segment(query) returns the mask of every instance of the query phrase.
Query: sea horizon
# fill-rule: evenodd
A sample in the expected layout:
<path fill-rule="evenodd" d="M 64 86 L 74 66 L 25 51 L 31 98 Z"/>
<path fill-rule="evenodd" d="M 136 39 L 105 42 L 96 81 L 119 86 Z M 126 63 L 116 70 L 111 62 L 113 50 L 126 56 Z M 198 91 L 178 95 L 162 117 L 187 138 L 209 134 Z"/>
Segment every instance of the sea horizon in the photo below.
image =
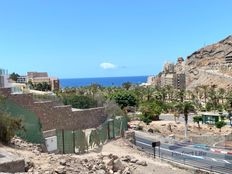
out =
<path fill-rule="evenodd" d="M 139 84 L 144 83 L 146 82 L 149 75 L 146 75 L 142 76 L 128 76 L 110 77 L 91 77 L 83 78 L 85 77 L 77 78 L 62 78 L 60 79 L 60 83 L 62 88 L 69 87 L 75 87 L 88 86 L 92 84 L 98 84 L 106 87 L 113 86 L 121 86 L 123 83 L 128 82 L 135 84 Z"/>

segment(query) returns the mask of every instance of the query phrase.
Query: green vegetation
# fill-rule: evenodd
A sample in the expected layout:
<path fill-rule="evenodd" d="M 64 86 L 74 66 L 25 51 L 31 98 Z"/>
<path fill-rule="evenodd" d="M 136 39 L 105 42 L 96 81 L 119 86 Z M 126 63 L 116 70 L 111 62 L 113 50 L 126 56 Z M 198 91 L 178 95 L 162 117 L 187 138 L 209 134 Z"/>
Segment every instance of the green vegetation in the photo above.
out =
<path fill-rule="evenodd" d="M 154 120 L 159 120 L 159 115 L 161 114 L 162 110 L 162 108 L 160 104 L 159 103 L 159 102 L 154 101 L 152 102 L 145 102 L 141 104 L 140 110 L 142 113 L 141 120 L 147 124 L 148 124 Z"/>
<path fill-rule="evenodd" d="M 188 101 L 184 101 L 182 102 L 178 102 L 175 107 L 176 107 L 177 111 L 178 112 L 182 114 L 184 114 L 185 126 L 185 138 L 187 138 L 188 126 L 188 116 L 189 112 L 193 111 L 192 112 L 195 110 L 194 104 L 192 102 Z"/>
<path fill-rule="evenodd" d="M 114 101 L 123 109 L 128 106 L 137 106 L 138 102 L 135 95 L 131 92 L 124 91 L 120 91 L 120 92 L 115 93 L 110 96 L 110 99 L 116 100 Z"/>
<path fill-rule="evenodd" d="M 51 91 L 51 85 L 46 82 L 38 83 L 35 84 L 30 81 L 29 80 L 28 84 L 32 90 L 33 89 L 40 91 Z"/>
<path fill-rule="evenodd" d="M 97 107 L 97 101 L 92 98 L 88 96 L 80 95 L 70 95 L 72 96 L 68 96 L 64 97 L 63 101 L 65 105 L 70 105 L 74 108 L 85 109 L 90 108 Z"/>
<path fill-rule="evenodd" d="M 71 104 L 73 107 L 82 108 L 98 107 L 105 106 L 107 114 L 111 117 L 118 115 L 127 115 L 128 112 L 135 112 L 127 118 L 134 119 L 140 119 L 147 124 L 153 121 L 158 120 L 161 113 L 169 113 L 174 114 L 175 121 L 182 114 L 184 115 L 185 123 L 185 133 L 187 138 L 188 118 L 189 112 L 206 111 L 217 111 L 219 112 L 226 111 L 232 108 L 232 91 L 227 91 L 223 89 L 219 89 L 215 86 L 208 86 L 204 85 L 196 87 L 193 91 L 187 91 L 174 89 L 172 86 L 157 87 L 151 86 L 140 86 L 126 82 L 120 87 L 110 86 L 112 87 L 104 87 L 95 83 L 89 86 L 75 88 L 65 88 L 64 90 L 57 92 L 58 95 L 65 104 Z M 200 129 L 201 117 L 194 117 L 194 122 L 197 123 Z M 141 113 L 136 113 L 136 111 L 140 111 Z"/>
<path fill-rule="evenodd" d="M 194 116 L 193 118 L 193 122 L 198 124 L 198 128 L 200 128 L 200 123 L 202 120 L 202 116 Z"/>
<path fill-rule="evenodd" d="M 22 125 L 21 120 L 16 118 L 11 117 L 8 113 L 4 112 L 4 111 L 1 107 L 0 109 L 0 142 L 7 143 L 11 140 L 11 138 L 15 136 L 16 132 L 16 131 L 24 129 L 22 127 Z M 4 97 L 0 96 L 0 103 L 4 101 Z"/>
<path fill-rule="evenodd" d="M 14 72 L 12 74 L 11 73 L 9 78 L 14 81 L 17 81 L 18 77 L 20 77 L 20 75 Z"/>
<path fill-rule="evenodd" d="M 19 119 L 14 118 L 9 115 L 10 114 L 4 113 L 0 113 L 0 142 L 7 143 L 11 140 L 11 138 L 15 136 L 16 132 L 17 131 L 22 129 L 22 127 L 21 120 Z"/>
<path fill-rule="evenodd" d="M 221 133 L 221 128 L 225 126 L 227 124 L 223 121 L 218 121 L 217 123 L 216 121 L 216 126 L 220 131 Z"/>

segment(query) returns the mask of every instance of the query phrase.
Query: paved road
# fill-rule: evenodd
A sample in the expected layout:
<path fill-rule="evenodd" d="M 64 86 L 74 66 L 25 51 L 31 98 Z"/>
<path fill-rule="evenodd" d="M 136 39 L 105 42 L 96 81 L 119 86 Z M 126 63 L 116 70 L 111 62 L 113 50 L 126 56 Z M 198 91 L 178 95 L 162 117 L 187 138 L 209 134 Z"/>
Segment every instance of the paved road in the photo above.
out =
<path fill-rule="evenodd" d="M 209 151 L 197 148 L 194 147 L 194 145 L 186 144 L 170 144 L 162 143 L 160 148 L 160 152 L 161 158 L 164 158 L 170 160 L 187 165 L 206 170 L 224 174 L 232 174 L 232 155 L 214 153 Z M 142 148 L 146 151 L 153 154 L 154 153 L 154 149 L 152 147 L 152 142 L 153 141 L 148 138 L 141 137 L 141 135 L 136 135 L 136 145 Z M 156 147 L 156 154 L 159 155 L 159 151 Z"/>

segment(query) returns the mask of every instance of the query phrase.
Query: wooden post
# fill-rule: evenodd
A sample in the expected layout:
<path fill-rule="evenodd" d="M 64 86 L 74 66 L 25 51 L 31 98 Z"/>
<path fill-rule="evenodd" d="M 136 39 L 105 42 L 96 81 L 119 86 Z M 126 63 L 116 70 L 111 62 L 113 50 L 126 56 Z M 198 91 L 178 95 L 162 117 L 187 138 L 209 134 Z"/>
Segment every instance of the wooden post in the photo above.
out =
<path fill-rule="evenodd" d="M 62 139 L 63 151 L 62 153 L 65 154 L 65 148 L 64 145 L 65 147 L 64 142 L 64 129 L 62 129 Z"/>
<path fill-rule="evenodd" d="M 73 151 L 75 154 L 75 131 L 74 130 L 72 131 L 73 137 Z"/>

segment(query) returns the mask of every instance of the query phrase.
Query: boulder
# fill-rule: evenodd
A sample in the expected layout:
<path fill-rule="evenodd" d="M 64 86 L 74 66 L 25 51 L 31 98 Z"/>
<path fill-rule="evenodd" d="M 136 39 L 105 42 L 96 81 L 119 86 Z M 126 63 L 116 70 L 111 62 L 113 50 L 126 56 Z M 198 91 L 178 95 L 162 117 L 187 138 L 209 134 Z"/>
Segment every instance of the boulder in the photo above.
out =
<path fill-rule="evenodd" d="M 138 160 L 134 158 L 133 158 L 129 161 L 132 163 L 136 163 Z"/>
<path fill-rule="evenodd" d="M 125 165 L 118 159 L 116 159 L 113 163 L 113 171 L 116 172 L 120 170 L 123 171 L 125 169 Z"/>
<path fill-rule="evenodd" d="M 147 165 L 146 161 L 137 161 L 136 164 L 142 166 L 147 166 Z"/>
<path fill-rule="evenodd" d="M 99 174 L 106 174 L 105 170 L 100 169 L 102 170 L 98 170 L 94 173 Z"/>
<path fill-rule="evenodd" d="M 63 159 L 61 160 L 60 161 L 60 165 L 65 166 L 66 166 L 66 161 L 67 160 Z"/>

